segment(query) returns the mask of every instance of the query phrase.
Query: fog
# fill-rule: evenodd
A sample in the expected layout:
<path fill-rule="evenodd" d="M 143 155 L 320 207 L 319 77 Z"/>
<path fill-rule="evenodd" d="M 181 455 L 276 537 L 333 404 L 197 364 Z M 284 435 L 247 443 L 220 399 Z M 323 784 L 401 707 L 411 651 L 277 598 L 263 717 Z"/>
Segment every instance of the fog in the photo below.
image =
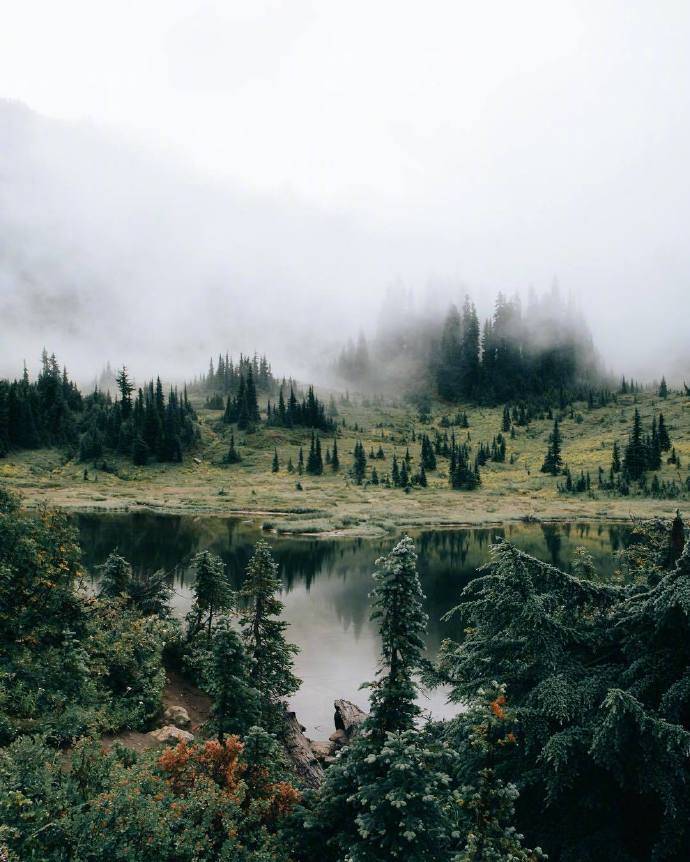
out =
<path fill-rule="evenodd" d="M 107 362 L 128 365 L 139 380 L 155 373 L 182 379 L 202 370 L 218 350 L 267 352 L 276 372 L 325 381 L 329 363 L 349 337 L 391 329 L 392 317 L 434 319 L 469 292 L 484 317 L 497 292 L 549 291 L 554 280 L 585 316 L 606 367 L 635 377 L 689 379 L 690 185 L 690 58 L 690 6 L 682 2 L 646 3 L 464 3 L 209 2 L 54 4 L 29 1 L 6 4 L 0 45 L 0 375 L 17 375 L 24 359 L 35 370 L 44 344 L 85 383 Z"/>

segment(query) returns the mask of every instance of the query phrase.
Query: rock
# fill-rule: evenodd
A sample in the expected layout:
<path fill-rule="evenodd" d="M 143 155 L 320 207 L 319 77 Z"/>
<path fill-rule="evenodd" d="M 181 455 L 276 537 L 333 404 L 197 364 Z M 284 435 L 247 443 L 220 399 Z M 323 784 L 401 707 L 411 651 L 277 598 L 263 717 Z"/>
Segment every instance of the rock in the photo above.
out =
<path fill-rule="evenodd" d="M 311 746 L 310 742 L 304 734 L 294 712 L 286 710 L 284 724 L 284 740 L 286 750 L 294 766 L 296 772 L 307 786 L 318 789 L 324 778 L 324 771 Z"/>
<path fill-rule="evenodd" d="M 334 754 L 335 746 L 333 742 L 327 741 L 316 741 L 310 740 L 310 745 L 313 752 L 317 759 L 323 762 L 328 760 Z"/>
<path fill-rule="evenodd" d="M 171 705 L 164 712 L 164 719 L 168 725 L 172 725 L 178 728 L 187 729 L 191 727 L 191 720 L 187 711 L 185 708 L 179 705 Z"/>
<path fill-rule="evenodd" d="M 202 460 L 200 458 L 196 457 L 193 458 L 194 463 L 198 464 L 199 466 L 202 462 Z"/>
<path fill-rule="evenodd" d="M 347 735 L 344 730 L 338 728 L 334 733 L 330 735 L 329 740 L 337 749 L 343 746 L 348 744 L 349 739 Z"/>
<path fill-rule="evenodd" d="M 148 736 L 157 742 L 162 744 L 175 745 L 181 742 L 190 742 L 194 740 L 194 735 L 173 725 L 167 725 L 148 733 Z"/>
<path fill-rule="evenodd" d="M 350 701 L 339 699 L 334 702 L 335 711 L 334 720 L 336 729 L 344 732 L 347 741 L 351 740 L 358 732 L 361 725 L 367 717 L 366 713 Z"/>

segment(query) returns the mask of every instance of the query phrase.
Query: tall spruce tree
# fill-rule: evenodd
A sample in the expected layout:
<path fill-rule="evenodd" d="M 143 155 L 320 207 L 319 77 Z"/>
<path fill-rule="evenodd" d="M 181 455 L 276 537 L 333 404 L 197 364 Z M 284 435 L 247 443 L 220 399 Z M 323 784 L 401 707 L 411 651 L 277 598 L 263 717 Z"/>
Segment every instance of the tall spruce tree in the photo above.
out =
<path fill-rule="evenodd" d="M 201 631 L 205 629 L 208 643 L 210 644 L 214 618 L 218 615 L 229 610 L 233 606 L 234 596 L 225 569 L 225 565 L 219 557 L 208 551 L 201 551 L 192 561 L 195 577 L 193 590 L 194 598 L 191 610 L 187 615 L 188 631 L 188 638 L 192 639 Z"/>
<path fill-rule="evenodd" d="M 285 640 L 285 633 L 288 623 L 279 619 L 284 606 L 277 595 L 281 587 L 277 565 L 274 560 L 269 545 L 261 539 L 255 546 L 254 553 L 247 567 L 246 578 L 240 593 L 241 611 L 240 621 L 245 649 L 251 662 L 250 675 L 252 684 L 260 694 L 261 724 L 267 729 L 276 729 L 281 721 L 282 701 L 299 689 L 300 681 L 293 673 L 294 657 L 299 649 Z"/>
<path fill-rule="evenodd" d="M 557 475 L 562 471 L 563 463 L 561 451 L 562 449 L 562 437 L 557 417 L 554 421 L 553 430 L 549 437 L 547 452 L 543 464 L 541 468 L 541 472 Z"/>

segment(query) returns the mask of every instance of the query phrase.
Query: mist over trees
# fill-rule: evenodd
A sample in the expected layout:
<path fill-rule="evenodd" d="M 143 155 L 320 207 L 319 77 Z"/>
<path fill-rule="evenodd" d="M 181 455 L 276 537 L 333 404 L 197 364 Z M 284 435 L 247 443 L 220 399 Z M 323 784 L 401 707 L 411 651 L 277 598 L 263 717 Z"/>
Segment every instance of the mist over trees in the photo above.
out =
<path fill-rule="evenodd" d="M 448 401 L 466 400 L 487 403 L 500 403 L 516 398 L 572 396 L 602 382 L 603 376 L 589 329 L 584 319 L 571 302 L 564 302 L 556 286 L 542 298 L 531 292 L 525 307 L 518 296 L 507 298 L 502 292 L 497 295 L 492 314 L 482 322 L 474 303 L 467 297 L 461 307 L 452 304 L 443 319 L 403 320 L 397 330 L 397 337 L 390 331 L 381 330 L 370 345 L 363 335 L 343 349 L 335 365 L 336 374 L 342 379 L 365 390 L 401 387 L 412 393 L 433 392 Z"/>

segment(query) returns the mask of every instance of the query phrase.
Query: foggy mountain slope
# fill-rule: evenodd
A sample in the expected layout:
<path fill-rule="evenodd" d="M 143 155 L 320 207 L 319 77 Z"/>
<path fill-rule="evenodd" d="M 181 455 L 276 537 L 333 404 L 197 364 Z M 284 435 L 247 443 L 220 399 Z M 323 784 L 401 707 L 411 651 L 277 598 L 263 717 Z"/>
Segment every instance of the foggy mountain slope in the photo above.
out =
<path fill-rule="evenodd" d="M 352 313 L 350 290 L 377 290 L 390 276 L 385 247 L 344 217 L 317 211 L 294 200 L 263 197 L 194 176 L 171 158 L 138 149 L 106 131 L 44 119 L 18 104 L 0 101 L 0 314 L 3 322 L 0 373 L 15 374 L 23 357 L 33 366 L 44 344 L 88 378 L 108 357 L 115 363 L 126 361 L 141 375 L 154 366 L 169 374 L 188 375 L 205 365 L 209 352 L 228 345 L 237 350 L 270 350 L 277 365 L 290 362 L 289 372 L 298 374 L 322 350 L 327 335 L 322 324 Z"/>

